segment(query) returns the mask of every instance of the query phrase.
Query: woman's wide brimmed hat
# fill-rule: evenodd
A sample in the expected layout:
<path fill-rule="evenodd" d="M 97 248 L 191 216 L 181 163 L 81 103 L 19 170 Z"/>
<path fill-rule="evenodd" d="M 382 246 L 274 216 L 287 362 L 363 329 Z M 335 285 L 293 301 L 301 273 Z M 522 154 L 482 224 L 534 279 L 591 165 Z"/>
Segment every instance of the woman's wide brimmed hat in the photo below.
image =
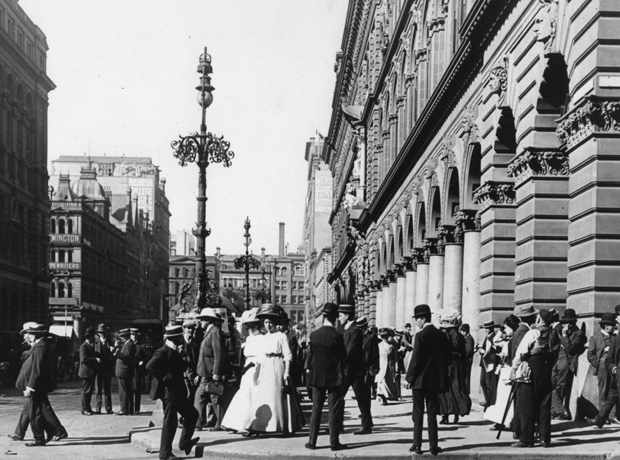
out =
<path fill-rule="evenodd" d="M 378 334 L 380 336 L 391 336 L 393 333 L 393 331 L 389 328 L 384 327 L 379 329 Z"/>
<path fill-rule="evenodd" d="M 221 315 L 220 315 L 216 312 L 214 308 L 206 307 L 201 310 L 200 314 L 195 317 L 200 320 L 202 319 L 207 320 L 222 321 Z"/>
<path fill-rule="evenodd" d="M 253 309 L 247 310 L 243 312 L 241 317 L 240 322 L 244 324 L 258 322 L 261 320 L 257 317 L 257 313 L 259 309 L 258 307 L 254 307 Z"/>
<path fill-rule="evenodd" d="M 34 322 L 27 322 L 23 324 L 23 328 L 20 333 L 23 335 L 23 334 L 28 333 L 32 333 L 34 334 L 47 332 L 44 328 L 43 324 L 38 323 Z"/>
<path fill-rule="evenodd" d="M 259 308 L 256 314 L 256 318 L 261 320 L 268 318 L 275 318 L 282 321 L 284 312 L 282 307 L 272 304 L 265 303 Z"/>
<path fill-rule="evenodd" d="M 457 312 L 459 311 L 447 309 L 442 312 L 440 320 L 440 328 L 450 328 L 457 327 L 460 325 L 460 321 L 461 315 Z"/>

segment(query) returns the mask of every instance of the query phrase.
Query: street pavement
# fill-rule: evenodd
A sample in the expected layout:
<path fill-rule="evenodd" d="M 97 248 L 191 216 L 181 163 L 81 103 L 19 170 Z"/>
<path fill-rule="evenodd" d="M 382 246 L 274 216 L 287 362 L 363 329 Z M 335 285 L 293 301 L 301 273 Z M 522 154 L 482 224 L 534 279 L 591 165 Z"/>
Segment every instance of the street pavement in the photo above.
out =
<path fill-rule="evenodd" d="M 157 459 L 160 429 L 149 427 L 150 413 L 155 407 L 146 394 L 142 397 L 144 414 L 137 416 L 100 415 L 87 417 L 80 414 L 80 382 L 73 381 L 61 384 L 61 388 L 49 396 L 59 417 L 68 430 L 69 438 L 60 442 L 52 442 L 44 447 L 27 448 L 24 442 L 11 441 L 6 435 L 12 434 L 25 398 L 16 390 L 0 388 L 0 429 L 0 456 L 16 459 L 61 459 L 68 458 L 91 459 Z M 307 438 L 307 427 L 294 436 L 285 438 L 281 435 L 247 438 L 228 432 L 196 432 L 201 441 L 189 457 L 175 451 L 181 458 L 199 457 L 220 459 L 294 459 L 298 460 L 323 458 L 372 459 L 408 459 L 417 457 L 407 451 L 412 442 L 411 397 L 403 390 L 404 399 L 382 407 L 378 401 L 373 401 L 374 430 L 372 434 L 360 436 L 352 435 L 359 426 L 358 410 L 354 399 L 347 399 L 345 421 L 345 433 L 341 435 L 341 442 L 348 445 L 348 450 L 333 452 L 329 449 L 328 436 L 324 431 L 319 437 L 316 450 L 310 451 L 304 448 Z M 497 432 L 490 431 L 491 423 L 483 419 L 481 407 L 475 402 L 472 414 L 462 418 L 458 425 L 440 425 L 440 445 L 444 451 L 439 457 L 446 459 L 575 459 L 603 460 L 620 457 L 620 424 L 600 430 L 578 422 L 553 422 L 552 448 L 513 449 L 509 446 L 513 441 L 511 432 L 502 433 L 500 440 L 495 439 Z M 301 404 L 309 421 L 311 404 L 307 401 Z M 431 458 L 425 436 L 423 457 Z M 114 394 L 115 411 L 118 408 L 118 395 Z M 326 427 L 327 417 L 325 413 L 323 420 Z"/>

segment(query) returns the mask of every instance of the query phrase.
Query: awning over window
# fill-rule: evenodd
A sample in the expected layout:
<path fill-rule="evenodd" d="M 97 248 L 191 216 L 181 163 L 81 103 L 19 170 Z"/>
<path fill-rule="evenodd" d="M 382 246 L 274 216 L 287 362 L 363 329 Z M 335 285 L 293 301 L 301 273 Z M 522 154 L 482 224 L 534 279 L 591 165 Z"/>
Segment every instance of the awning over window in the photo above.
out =
<path fill-rule="evenodd" d="M 49 333 L 56 335 L 60 337 L 66 337 L 71 338 L 73 335 L 73 325 L 66 324 L 68 325 L 64 326 L 66 325 L 51 325 L 49 329 Z"/>

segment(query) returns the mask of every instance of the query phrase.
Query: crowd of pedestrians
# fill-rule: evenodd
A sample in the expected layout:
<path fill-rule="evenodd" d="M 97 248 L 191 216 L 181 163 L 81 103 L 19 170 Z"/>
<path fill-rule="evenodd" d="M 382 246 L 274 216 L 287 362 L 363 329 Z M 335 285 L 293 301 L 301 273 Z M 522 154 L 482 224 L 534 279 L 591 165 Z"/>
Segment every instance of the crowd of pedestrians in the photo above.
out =
<path fill-rule="evenodd" d="M 178 425 L 183 426 L 178 448 L 188 454 L 200 438 L 192 436 L 197 430 L 232 431 L 248 438 L 268 434 L 295 435 L 308 423 L 309 437 L 305 447 L 312 450 L 317 447 L 322 412 L 327 399 L 329 418 L 329 446 L 335 451 L 348 448 L 339 441 L 344 428 L 344 402 L 351 389 L 359 410 L 360 427 L 352 434 L 364 435 L 373 433 L 372 400 L 377 398 L 382 404 L 401 399 L 403 386 L 412 392 L 413 443 L 409 451 L 421 455 L 424 415 L 426 411 L 430 454 L 439 455 L 438 424 L 456 424 L 472 410 L 470 377 L 475 353 L 480 357 L 480 385 L 485 418 L 493 422 L 491 429 L 513 431 L 515 448 L 551 445 L 551 419 L 572 420 L 569 401 L 580 355 L 586 351 L 589 363 L 582 401 L 596 401 L 598 407 L 577 406 L 581 418 L 598 427 L 618 422 L 618 368 L 620 364 L 619 308 L 600 317 L 599 326 L 588 339 L 574 310 L 568 308 L 562 313 L 520 305 L 499 324 L 489 320 L 481 326 L 485 335 L 477 345 L 467 324 L 461 324 L 459 312 L 444 310 L 435 319 L 428 305 L 417 305 L 414 310 L 415 334 L 409 322 L 403 330 L 370 327 L 367 317 L 356 318 L 354 305 L 326 303 L 322 310 L 322 325 L 301 342 L 290 328 L 287 314 L 280 306 L 268 304 L 244 312 L 239 321 L 229 317 L 227 330 L 223 330 L 224 319 L 215 309 L 207 308 L 183 324 L 166 326 L 163 346 L 149 359 L 137 328 L 121 329 L 113 343 L 105 325 L 86 329 L 79 351 L 79 376 L 82 380 L 81 413 L 86 416 L 112 412 L 111 377 L 117 376 L 120 407 L 116 415 L 139 414 L 145 377 L 149 376 L 151 399 L 161 399 L 164 413 L 159 459 L 173 459 L 172 444 Z M 16 386 L 28 398 L 11 439 L 23 440 L 29 425 L 35 439 L 26 446 L 42 446 L 69 436 L 50 404 L 48 393 L 54 389 L 53 347 L 42 324 L 26 323 L 21 332 L 30 349 L 24 352 Z M 300 407 L 303 384 L 312 403 L 312 415 L 307 422 Z"/>

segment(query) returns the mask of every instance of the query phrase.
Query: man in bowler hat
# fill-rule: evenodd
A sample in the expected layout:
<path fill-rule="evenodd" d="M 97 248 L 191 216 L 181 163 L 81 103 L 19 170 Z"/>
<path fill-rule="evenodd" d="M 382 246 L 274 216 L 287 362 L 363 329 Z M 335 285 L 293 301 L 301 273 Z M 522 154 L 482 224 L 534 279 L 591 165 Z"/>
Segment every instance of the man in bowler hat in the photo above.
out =
<path fill-rule="evenodd" d="M 422 454 L 422 438 L 424 407 L 426 402 L 430 451 L 431 455 L 436 455 L 442 451 L 438 444 L 438 434 L 437 415 L 439 408 L 438 394 L 447 388 L 449 384 L 448 370 L 449 356 L 449 344 L 447 336 L 436 328 L 431 322 L 431 311 L 428 305 L 423 304 L 415 307 L 414 312 L 414 318 L 418 331 L 415 335 L 412 356 L 406 376 L 406 380 L 411 386 L 413 397 L 413 411 L 412 416 L 414 425 L 413 444 L 409 450 L 417 454 Z"/>
<path fill-rule="evenodd" d="M 113 355 L 113 348 L 109 343 L 107 338 L 108 330 L 104 324 L 99 324 L 96 331 L 97 339 L 94 346 L 97 357 L 101 360 L 97 369 L 96 383 L 97 385 L 95 414 L 101 414 L 102 405 L 104 404 L 105 409 L 108 414 L 113 414 L 111 391 L 111 381 L 115 363 L 115 359 Z M 105 397 L 105 403 L 103 400 Z"/>
<path fill-rule="evenodd" d="M 335 327 L 338 316 L 338 306 L 332 303 L 326 303 L 322 309 L 323 323 L 322 327 L 312 332 L 310 338 L 305 366 L 308 386 L 312 388 L 312 397 L 313 407 L 309 430 L 309 440 L 305 445 L 306 449 L 315 450 L 320 424 L 322 411 L 326 393 L 328 396 L 330 446 L 332 451 L 340 450 L 346 447 L 339 442 L 339 420 L 338 405 L 343 379 L 343 362 L 346 357 L 346 351 L 343 336 L 337 332 Z"/>
<path fill-rule="evenodd" d="M 190 455 L 191 449 L 200 441 L 198 437 L 192 439 L 198 417 L 198 412 L 188 398 L 184 377 L 184 373 L 187 367 L 187 363 L 183 358 L 179 350 L 184 341 L 182 326 L 167 326 L 165 333 L 165 343 L 160 349 L 156 350 L 152 358 L 145 367 L 154 377 L 151 387 L 150 395 L 153 400 L 162 399 L 164 415 L 160 442 L 159 459 L 166 460 L 176 458 L 172 452 L 172 445 L 178 424 L 177 413 L 181 415 L 183 422 L 183 428 L 179 442 L 179 447 L 186 455 Z"/>
<path fill-rule="evenodd" d="M 93 327 L 88 327 L 85 332 L 84 336 L 85 340 L 80 347 L 80 362 L 78 374 L 83 383 L 82 390 L 81 411 L 82 415 L 90 416 L 94 414 L 91 407 L 91 401 L 94 390 L 97 371 L 101 358 L 97 357 L 96 351 L 94 347 L 95 343 L 95 331 Z"/>
<path fill-rule="evenodd" d="M 139 415 L 141 404 L 141 393 L 142 393 L 144 377 L 146 372 L 145 369 L 147 357 L 145 347 L 139 343 L 141 334 L 140 330 L 137 328 L 130 328 L 130 335 L 131 339 L 135 344 L 136 349 L 135 360 L 135 369 L 132 382 L 133 398 L 133 412 L 135 415 Z"/>
<path fill-rule="evenodd" d="M 339 332 L 342 333 L 347 354 L 344 364 L 344 380 L 341 390 L 338 412 L 340 417 L 339 426 L 343 428 L 345 398 L 349 388 L 352 386 L 361 415 L 361 428 L 353 433 L 357 435 L 369 434 L 372 432 L 371 397 L 370 389 L 365 384 L 364 348 L 363 347 L 363 332 L 354 321 L 355 309 L 354 305 L 343 304 L 338 307 L 340 327 Z"/>
<path fill-rule="evenodd" d="M 121 409 L 115 415 L 133 415 L 133 378 L 135 370 L 135 363 L 136 349 L 135 344 L 129 337 L 130 331 L 128 328 L 118 331 L 121 338 L 120 349 L 118 347 L 115 354 L 116 360 L 116 367 L 115 372 L 118 379 L 118 383 Z"/>

